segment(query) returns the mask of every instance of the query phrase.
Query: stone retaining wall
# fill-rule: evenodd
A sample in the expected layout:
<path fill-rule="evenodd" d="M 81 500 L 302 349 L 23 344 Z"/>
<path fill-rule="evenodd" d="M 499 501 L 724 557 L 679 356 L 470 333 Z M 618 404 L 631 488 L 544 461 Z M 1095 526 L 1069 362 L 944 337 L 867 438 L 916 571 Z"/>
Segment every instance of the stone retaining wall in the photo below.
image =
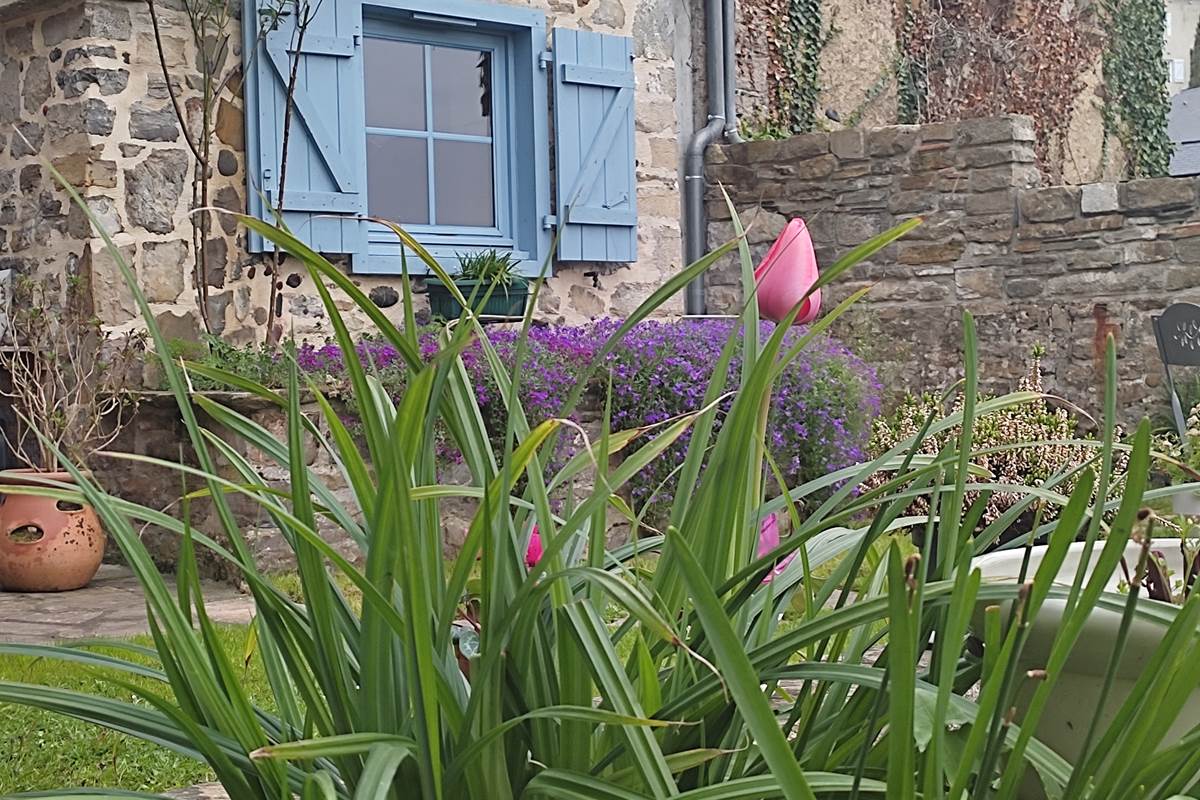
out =
<path fill-rule="evenodd" d="M 108 458 L 91 465 L 98 480 L 110 493 L 181 519 L 183 510 L 179 500 L 184 494 L 204 488 L 203 482 L 169 468 L 123 458 Z M 174 397 L 167 392 L 143 394 L 131 421 L 110 449 L 198 467 Z M 259 504 L 234 493 L 227 497 L 244 538 L 261 571 L 276 572 L 295 569 L 294 553 L 272 520 Z M 267 484 L 286 492 L 290 485 L 290 471 L 222 426 L 195 405 L 200 425 L 216 433 L 247 461 Z M 206 396 L 268 430 L 279 442 L 287 439 L 286 411 L 249 394 L 210 391 Z M 351 513 L 358 505 L 337 464 L 311 434 L 305 434 L 305 455 L 312 477 L 326 486 Z M 447 557 L 457 555 L 477 509 L 477 501 L 465 498 L 442 498 L 438 506 Z M 156 526 L 146 526 L 139 535 L 158 566 L 174 572 L 179 552 L 180 536 Z M 342 555 L 354 563 L 361 563 L 363 555 L 354 541 L 339 526 L 318 517 L 318 531 Z M 208 578 L 238 582 L 241 576 L 219 557 L 202 548 L 196 548 L 201 575 Z M 196 529 L 217 537 L 223 528 L 210 501 L 192 500 L 189 519 Z M 600 408 L 587 397 L 579 409 L 579 422 L 592 438 L 600 435 Z M 630 526 L 614 509 L 610 509 L 607 535 L 611 546 L 627 542 Z M 465 466 L 441 465 L 441 483 L 466 486 L 472 482 Z M 305 401 L 300 408 L 328 435 L 318 403 Z M 215 455 L 222 477 L 240 483 L 242 479 L 227 461 Z M 587 472 L 575 480 L 574 489 L 580 499 L 592 491 Z M 109 541 L 107 560 L 123 561 L 114 541 Z"/>
<path fill-rule="evenodd" d="M 839 333 L 864 345 L 897 392 L 944 388 L 962 375 L 961 317 L 969 309 L 977 320 L 982 377 L 989 390 L 1004 391 L 1015 385 L 1035 344 L 1044 344 L 1047 387 L 1091 410 L 1098 408 L 1104 343 L 1109 332 L 1117 338 L 1119 354 L 1119 403 L 1129 421 L 1159 405 L 1164 398 L 1150 315 L 1177 301 L 1200 301 L 1200 212 L 1196 179 L 1170 178 L 1043 188 L 1034 161 L 1032 123 L 1027 117 L 1007 117 L 921 126 L 898 126 L 802 136 L 782 141 L 753 142 L 717 148 L 708 174 L 711 179 L 709 245 L 715 245 L 732 235 L 720 185 L 752 226 L 749 238 L 757 259 L 791 216 L 807 218 L 820 264 L 826 265 L 858 243 L 916 215 L 925 222 L 911 234 L 858 267 L 828 292 L 827 308 L 855 289 L 870 285 L 871 291 Z M 736 265 L 730 259 L 711 274 L 708 290 L 709 311 L 722 314 L 741 302 Z"/>

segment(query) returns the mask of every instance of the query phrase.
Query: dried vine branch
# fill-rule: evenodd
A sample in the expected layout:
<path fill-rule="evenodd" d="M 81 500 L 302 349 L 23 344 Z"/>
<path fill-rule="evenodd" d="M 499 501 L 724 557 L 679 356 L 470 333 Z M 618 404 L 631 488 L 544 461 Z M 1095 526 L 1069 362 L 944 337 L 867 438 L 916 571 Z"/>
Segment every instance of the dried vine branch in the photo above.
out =
<path fill-rule="evenodd" d="M 895 24 L 901 52 L 898 70 L 901 121 L 919 123 L 1017 113 L 1032 116 L 1038 136 L 1036 148 L 1040 166 L 1054 177 L 1061 173 L 1063 153 L 1075 103 L 1084 89 L 1085 75 L 1096 65 L 1104 40 L 1093 13 L 1081 3 L 1066 4 L 1036 0 L 895 0 Z"/>
<path fill-rule="evenodd" d="M 168 95 L 185 141 L 195 160 L 191 189 L 192 212 L 189 216 L 193 252 L 192 283 L 202 324 L 208 334 L 214 332 L 209 310 L 209 289 L 211 278 L 207 243 L 212 230 L 213 217 L 210 210 L 213 138 L 215 134 L 216 107 L 228 90 L 236 95 L 258 49 L 244 55 L 242 61 L 226 67 L 230 46 L 235 9 L 241 5 L 235 0 L 183 0 L 182 9 L 186 16 L 194 44 L 199 54 L 198 67 L 200 71 L 199 130 L 194 132 L 187 109 L 173 83 L 160 28 L 158 0 L 147 0 L 159 64 Z M 256 41 L 261 43 L 267 32 L 277 25 L 285 4 L 294 0 L 269 0 L 260 12 Z M 240 83 L 233 83 L 238 75 Z"/>
<path fill-rule="evenodd" d="M 16 283 L 8 312 L 13 347 L 0 352 L 0 364 L 8 374 L 8 382 L 0 388 L 0 395 L 10 400 L 18 416 L 14 430 L 0 430 L 12 454 L 34 469 L 57 469 L 60 453 L 76 465 L 86 465 L 91 457 L 112 442 L 131 418 L 137 401 L 125 390 L 140 362 L 145 343 L 144 334 L 129 334 L 114 338 L 91 312 L 79 275 L 69 276 L 65 294 L 46 280 L 24 278 Z"/>
<path fill-rule="evenodd" d="M 277 212 L 281 219 L 285 207 L 284 202 L 288 161 L 288 150 L 295 107 L 295 97 L 305 35 L 320 8 L 320 0 L 315 5 L 303 0 L 292 0 L 295 4 L 295 15 L 296 25 L 293 35 L 293 54 L 290 61 L 288 83 L 286 88 L 283 124 L 281 139 L 281 157 L 276 205 Z M 282 327 L 278 323 L 278 318 L 282 316 L 282 297 L 280 293 L 283 285 L 281 275 L 286 253 L 276 249 L 274 268 L 266 271 L 271 283 L 269 299 L 266 340 L 269 346 L 276 346 L 282 337 Z"/>

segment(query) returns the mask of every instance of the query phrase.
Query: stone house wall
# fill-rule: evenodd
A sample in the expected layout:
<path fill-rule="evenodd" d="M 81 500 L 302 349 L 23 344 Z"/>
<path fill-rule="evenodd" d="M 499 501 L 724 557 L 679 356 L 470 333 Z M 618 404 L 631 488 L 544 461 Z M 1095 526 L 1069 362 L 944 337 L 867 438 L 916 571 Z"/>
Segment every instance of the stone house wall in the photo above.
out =
<path fill-rule="evenodd" d="M 1200 302 L 1200 203 L 1194 178 L 1169 178 L 1044 188 L 1034 163 L 1032 122 L 1022 116 L 939 124 L 844 131 L 720 147 L 714 156 L 708 178 L 724 186 L 752 227 L 748 236 L 757 259 L 791 216 L 807 219 L 820 264 L 827 265 L 853 246 L 911 217 L 922 216 L 924 224 L 852 271 L 827 292 L 827 308 L 861 286 L 872 289 L 839 333 L 865 346 L 897 392 L 944 389 L 962 375 L 961 317 L 968 309 L 976 317 L 982 378 L 988 390 L 1008 391 L 1016 384 L 1036 343 L 1048 347 L 1043 361 L 1048 388 L 1087 409 L 1098 409 L 1103 383 L 1103 349 L 1110 331 L 1118 340 L 1119 404 L 1128 421 L 1161 405 L 1164 395 L 1150 316 L 1176 301 Z M 731 311 L 741 299 L 736 265 L 728 261 L 709 274 L 709 312 Z M 729 239 L 732 227 L 718 189 L 709 197 L 709 245 Z"/>
<path fill-rule="evenodd" d="M 196 292 L 192 285 L 191 184 L 196 165 L 179 128 L 160 67 L 147 4 L 142 0 L 66 0 L 35 3 L 0 0 L 0 268 L 20 274 L 81 275 L 89 281 L 98 316 L 115 331 L 138 326 L 136 307 L 104 245 L 40 163 L 49 161 L 80 189 L 138 275 L 140 285 L 169 337 L 192 338 L 199 332 Z M 596 0 L 590 4 L 530 0 L 546 12 L 551 23 L 635 36 L 636 142 L 639 218 L 639 262 L 630 265 L 576 264 L 560 266 L 549 281 L 537 311 L 550 321 L 580 321 L 595 316 L 627 314 L 680 265 L 678 171 L 681 121 L 690 117 L 690 76 L 677 66 L 677 50 L 686 54 L 687 24 L 675 30 L 676 0 Z M 245 249 L 245 236 L 228 217 L 215 223 L 207 244 L 210 317 L 216 332 L 237 343 L 263 339 L 271 277 Z M 245 210 L 243 107 L 234 80 L 217 104 L 211 203 L 224 209 Z M 200 103 L 195 44 L 178 1 L 157 0 L 164 52 L 179 99 L 193 119 Z M 284 270 L 282 327 L 302 338 L 323 338 L 330 330 L 313 288 L 298 270 Z M 399 317 L 401 305 L 394 303 L 401 278 L 362 278 L 361 287 Z M 240 35 L 235 21 L 229 32 L 235 58 L 240 56 Z M 366 324 L 351 314 L 350 325 Z"/>

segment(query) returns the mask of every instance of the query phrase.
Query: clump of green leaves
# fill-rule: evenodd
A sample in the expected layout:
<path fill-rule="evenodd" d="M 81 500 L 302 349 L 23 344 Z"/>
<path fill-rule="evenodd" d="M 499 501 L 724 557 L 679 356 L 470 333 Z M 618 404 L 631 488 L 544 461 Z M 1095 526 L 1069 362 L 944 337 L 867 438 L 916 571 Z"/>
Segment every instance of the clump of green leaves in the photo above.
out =
<path fill-rule="evenodd" d="M 1173 146 L 1166 128 L 1170 106 L 1167 89 L 1169 73 L 1163 54 L 1166 10 L 1163 0 L 1104 0 L 1100 3 L 1101 25 L 1108 35 L 1102 61 L 1104 96 L 1102 110 L 1106 145 L 1110 138 L 1115 138 L 1122 146 L 1126 176 L 1131 178 L 1165 176 L 1168 172 Z"/>
<path fill-rule="evenodd" d="M 498 251 L 493 249 L 458 255 L 459 266 L 457 277 L 470 280 L 475 280 L 487 285 L 506 287 L 512 284 L 518 277 L 515 270 L 518 262 L 510 251 Z"/>
<path fill-rule="evenodd" d="M 266 386 L 278 388 L 286 385 L 287 363 L 278 349 L 260 344 L 238 345 L 225 341 L 219 337 L 206 335 L 198 341 L 177 339 L 168 342 L 167 353 L 175 362 L 184 361 L 210 368 L 221 370 Z M 193 389 L 199 391 L 221 391 L 230 389 L 230 384 L 193 371 L 189 375 L 189 382 Z"/>
<path fill-rule="evenodd" d="M 1028 582 L 982 583 L 971 562 L 979 551 L 964 503 L 975 419 L 1024 399 L 1020 395 L 977 404 L 974 321 L 964 317 L 967 372 L 962 415 L 943 418 L 868 464 L 855 464 L 769 496 L 767 480 L 780 472 L 766 454 L 770 401 L 781 373 L 861 292 L 788 343 L 789 320 L 762 337 L 753 303 L 730 333 L 698 410 L 626 432 L 612 427 L 610 413 L 584 449 L 547 473 L 548 458 L 587 386 L 628 331 L 736 246 L 747 283 L 754 269 L 745 242 L 730 243 L 671 277 L 612 334 L 553 418 L 532 426 L 520 402 L 528 319 L 509 367 L 500 360 L 469 313 L 441 331 L 433 357 L 423 359 L 414 325 L 398 330 L 342 271 L 283 231 L 244 217 L 243 221 L 305 265 L 337 333 L 364 433 L 361 451 L 327 402 L 312 416 L 300 408 L 298 368 L 289 360 L 287 391 L 259 393 L 288 412 L 286 437 L 258 425 L 211 398 L 191 397 L 173 360 L 162 360 L 223 538 L 109 495 L 82 473 L 69 493 L 93 505 L 143 585 L 155 637 L 155 667 L 72 649 L 45 648 L 40 654 L 149 676 L 162 690 L 130 689 L 140 703 L 0 681 L 0 702 L 38 706 L 125 731 L 209 763 L 230 796 L 243 800 L 387 798 L 451 798 L 599 800 L 863 797 L 965 797 L 970 792 L 1012 799 L 1023 778 L 1040 779 L 1053 797 L 1074 781 L 1101 796 L 1165 799 L 1190 785 L 1195 744 L 1096 735 L 1087 762 L 1073 766 L 1034 739 L 1044 699 L 1061 671 L 1047 668 L 1034 701 L 1014 720 L 1022 680 L 1016 670 L 1028 625 L 988 625 L 983 659 L 967 643 L 973 608 L 1016 602 L 1031 619 L 1047 598 L 1064 599 L 1069 610 L 1052 652 L 1069 652 L 1103 592 L 1100 579 L 1069 592 L 1053 585 L 1069 543 L 1083 529 L 1094 543 L 1100 519 L 1089 470 L 1060 515 L 1049 554 Z M 256 643 L 271 686 L 272 703 L 256 703 L 221 650 L 195 572 L 197 547 L 228 559 L 254 593 Z M 664 534 L 608 549 L 606 518 L 629 480 L 691 431 Z M 295 552 L 302 602 L 297 603 L 259 571 L 227 502 L 232 492 L 260 505 Z M 1153 676 L 1165 686 L 1195 684 L 1193 640 L 1200 604 L 1194 597 L 1174 618 L 1128 609 L 1163 628 Z M 346 297 L 372 319 L 410 373 L 402 397 L 389 397 L 352 341 L 342 315 Z M 1142 424 L 1131 448 L 1129 476 L 1097 569 L 1112 575 L 1143 497 L 1149 430 Z M 492 445 L 461 355 L 475 339 L 509 408 L 501 445 Z M 894 543 L 877 562 L 869 557 L 917 494 L 931 497 L 927 545 L 907 558 Z M 177 592 L 163 580 L 137 533 L 151 519 L 183 540 Z M 450 496 L 478 502 L 466 539 L 445 569 L 441 503 Z M 193 406 L 278 464 L 289 480 L 271 482 L 201 424 Z M 442 424 L 471 476 L 470 486 L 441 485 L 432 455 Z M 822 273 L 825 283 L 899 238 L 915 221 L 865 243 Z M 1132 693 L 1122 713 L 1168 724 L 1175 718 L 1156 692 Z M 313 439 L 345 472 L 337 492 L 307 468 Z M 320 535 L 331 524 L 361 548 L 361 570 Z M 958 424 L 961 435 L 933 456 L 914 459 L 924 440 Z M 762 533 L 773 514 L 791 520 L 789 537 L 760 551 Z M 401 239 L 445 283 L 447 271 L 401 230 Z M 779 617 L 802 592 L 804 614 L 782 631 Z M 360 613 L 330 573 L 340 572 L 362 593 Z M 149 306 L 138 296 L 159 353 L 166 351 Z M 561 508 L 550 500 L 562 485 L 583 489 Z M 1109 426 L 1096 465 L 1110 463 L 1114 437 Z M 734 389 L 723 378 L 736 352 L 740 369 Z M 657 553 L 652 576 L 635 569 L 650 552 Z M 464 621 L 478 638 L 456 650 Z M 528 557 L 535 525 L 543 552 Z M 114 255 L 135 294 L 136 275 Z M 1139 746 L 1154 758 L 1119 757 Z M 1107 374 L 1115 376 L 1115 351 L 1110 344 Z M 882 468 L 895 477 L 869 486 Z M 813 572 L 835 563 L 819 582 Z M 951 473 L 944 487 L 930 476 Z"/>

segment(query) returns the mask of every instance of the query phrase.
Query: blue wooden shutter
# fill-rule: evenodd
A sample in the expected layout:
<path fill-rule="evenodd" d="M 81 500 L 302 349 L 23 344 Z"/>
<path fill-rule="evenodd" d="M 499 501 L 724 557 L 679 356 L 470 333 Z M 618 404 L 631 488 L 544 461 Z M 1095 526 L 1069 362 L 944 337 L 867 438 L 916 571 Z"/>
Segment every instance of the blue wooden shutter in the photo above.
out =
<path fill-rule="evenodd" d="M 289 135 L 286 180 L 283 188 L 284 220 L 291 231 L 319 252 L 365 255 L 367 226 L 359 217 L 367 212 L 361 0 L 315 0 L 309 4 L 316 14 L 305 33 Z M 258 36 L 261 25 L 259 10 L 273 0 L 246 0 L 244 20 L 246 53 L 257 47 L 246 85 L 247 163 L 249 213 L 271 222 L 278 199 L 286 94 L 294 48 L 296 23 L 294 11 L 263 37 Z M 251 236 L 249 246 L 255 253 L 273 248 L 259 237 Z"/>
<path fill-rule="evenodd" d="M 553 36 L 555 72 L 554 77 L 554 107 L 557 209 L 560 230 L 558 258 L 565 261 L 633 262 L 636 258 L 637 233 L 634 143 L 634 80 L 631 38 L 567 29 L 554 29 Z"/>

